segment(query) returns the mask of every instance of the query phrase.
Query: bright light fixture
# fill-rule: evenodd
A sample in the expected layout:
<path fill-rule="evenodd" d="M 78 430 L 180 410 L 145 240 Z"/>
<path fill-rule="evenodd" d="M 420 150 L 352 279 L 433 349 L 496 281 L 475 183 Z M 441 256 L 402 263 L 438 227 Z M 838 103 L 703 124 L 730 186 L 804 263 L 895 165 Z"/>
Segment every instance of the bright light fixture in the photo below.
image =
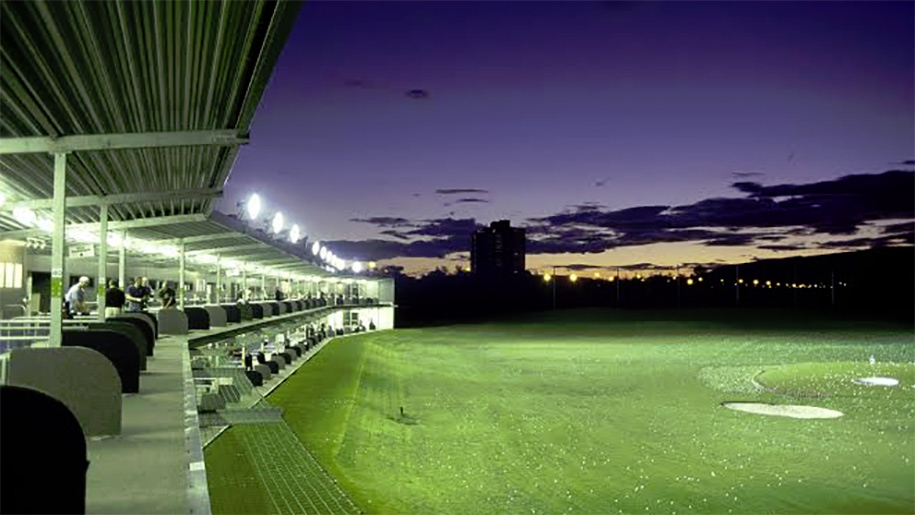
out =
<path fill-rule="evenodd" d="M 368 268 L 370 269 L 374 269 L 377 267 L 377 263 L 373 261 L 372 261 L 368 263 Z"/>
<path fill-rule="evenodd" d="M 272 219 L 271 226 L 274 234 L 278 234 L 283 228 L 284 222 L 284 218 L 282 212 L 277 212 Z"/>
<path fill-rule="evenodd" d="M 351 267 L 354 273 L 360 273 L 363 269 L 363 264 L 360 262 L 357 261 L 353 262 L 352 267 Z"/>
<path fill-rule="evenodd" d="M 31 209 L 24 207 L 17 207 L 13 209 L 13 216 L 16 221 L 22 224 L 27 226 L 31 226 L 35 223 L 36 219 L 36 215 Z"/>
<path fill-rule="evenodd" d="M 547 273 L 543 275 L 543 279 L 545 282 L 549 282 L 550 281 L 552 277 L 551 274 Z"/>
<path fill-rule="evenodd" d="M 321 246 L 319 250 L 319 255 L 322 260 L 326 260 L 328 253 L 326 247 Z"/>
<path fill-rule="evenodd" d="M 290 230 L 289 239 L 293 244 L 297 243 L 300 238 L 301 234 L 300 233 L 300 229 L 298 224 L 294 224 Z"/>
<path fill-rule="evenodd" d="M 250 219 L 256 219 L 261 210 L 261 200 L 258 194 L 254 193 L 250 195 L 250 196 L 246 205 L 247 210 L 247 214 Z"/>
<path fill-rule="evenodd" d="M 319 241 L 315 241 L 312 246 L 311 249 L 313 255 L 318 255 L 319 252 L 321 247 Z"/>
<path fill-rule="evenodd" d="M 693 285 L 694 282 L 692 278 L 690 278 L 686 280 L 687 284 L 688 285 Z"/>
<path fill-rule="evenodd" d="M 578 277 L 575 273 L 571 274 L 569 278 L 572 283 L 573 281 L 573 283 L 577 281 Z"/>

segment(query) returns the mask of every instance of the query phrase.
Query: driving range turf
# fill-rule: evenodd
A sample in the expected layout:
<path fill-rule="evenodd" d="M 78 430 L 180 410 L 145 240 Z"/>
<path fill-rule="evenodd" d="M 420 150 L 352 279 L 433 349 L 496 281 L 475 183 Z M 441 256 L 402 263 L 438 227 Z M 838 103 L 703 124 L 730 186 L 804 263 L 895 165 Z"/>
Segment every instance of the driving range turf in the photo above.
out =
<path fill-rule="evenodd" d="M 285 422 L 361 511 L 391 513 L 913 513 L 915 502 L 915 346 L 912 325 L 830 319 L 779 312 L 695 311 L 618 312 L 603 310 L 579 310 L 535 315 L 497 323 L 386 331 L 334 340 L 271 395 L 268 401 L 285 409 Z M 239 427 L 230 429 L 205 451 L 214 513 L 273 513 L 283 510 L 266 501 L 275 486 L 256 481 L 257 463 L 232 435 Z M 726 400 L 807 405 L 843 411 L 838 419 L 804 420 L 731 411 L 720 406 Z M 855 377 L 892 376 L 901 382 L 895 388 L 855 385 Z"/>

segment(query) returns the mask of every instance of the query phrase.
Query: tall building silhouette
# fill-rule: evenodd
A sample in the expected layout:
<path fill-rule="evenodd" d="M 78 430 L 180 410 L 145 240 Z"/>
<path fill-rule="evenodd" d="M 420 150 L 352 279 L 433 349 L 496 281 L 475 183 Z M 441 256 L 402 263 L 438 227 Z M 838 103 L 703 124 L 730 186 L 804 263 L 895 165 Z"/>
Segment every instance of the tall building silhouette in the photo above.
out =
<path fill-rule="evenodd" d="M 480 276 L 497 277 L 508 277 L 522 274 L 525 269 L 525 230 L 521 228 L 511 227 L 509 220 L 501 220 L 491 223 L 489 227 L 475 231 L 472 236 L 471 261 L 472 273 Z"/>

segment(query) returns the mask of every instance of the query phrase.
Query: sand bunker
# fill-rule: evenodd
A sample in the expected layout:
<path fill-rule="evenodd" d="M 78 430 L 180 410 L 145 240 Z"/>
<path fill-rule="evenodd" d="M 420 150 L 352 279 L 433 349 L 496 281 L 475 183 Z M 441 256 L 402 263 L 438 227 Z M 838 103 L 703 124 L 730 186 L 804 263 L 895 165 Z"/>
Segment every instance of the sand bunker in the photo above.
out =
<path fill-rule="evenodd" d="M 776 405 L 760 403 L 740 402 L 726 402 L 721 405 L 730 409 L 758 414 L 804 419 L 822 419 L 837 418 L 843 416 L 842 412 L 829 409 L 810 406 L 794 405 Z"/>
<path fill-rule="evenodd" d="M 858 378 L 854 379 L 854 383 L 862 385 L 871 386 L 885 386 L 890 387 L 897 386 L 899 382 L 897 379 L 888 377 L 867 377 L 863 378 Z"/>

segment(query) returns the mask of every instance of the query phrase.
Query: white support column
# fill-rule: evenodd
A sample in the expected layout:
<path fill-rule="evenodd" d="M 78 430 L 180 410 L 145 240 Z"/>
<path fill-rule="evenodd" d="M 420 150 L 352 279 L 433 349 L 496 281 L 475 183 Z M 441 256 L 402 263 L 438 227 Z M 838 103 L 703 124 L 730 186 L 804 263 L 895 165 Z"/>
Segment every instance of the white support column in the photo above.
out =
<path fill-rule="evenodd" d="M 119 260 L 118 269 L 118 274 L 119 286 L 122 290 L 126 290 L 128 286 L 126 282 L 126 247 L 128 234 L 126 230 L 122 230 L 120 233 Z"/>
<path fill-rule="evenodd" d="M 50 310 L 51 319 L 49 341 L 49 347 L 60 347 L 62 343 L 62 308 L 65 283 L 64 278 L 65 230 L 66 190 L 66 153 L 55 153 L 53 192 L 53 227 L 51 257 L 51 287 Z"/>
<path fill-rule="evenodd" d="M 106 306 L 105 293 L 107 286 L 107 266 L 108 244 L 107 240 L 108 228 L 108 205 L 102 205 L 100 208 L 100 220 L 98 268 L 96 283 L 98 318 L 101 322 L 105 320 L 105 310 Z"/>
<path fill-rule="evenodd" d="M 246 270 L 246 266 L 243 265 L 241 270 L 242 284 L 242 297 L 245 301 L 249 300 L 248 296 L 247 283 Z"/>
<path fill-rule="evenodd" d="M 267 300 L 266 289 L 266 275 L 262 274 L 261 277 L 261 293 L 262 299 L 260 300 Z"/>
<path fill-rule="evenodd" d="M 186 257 L 185 252 L 186 246 L 183 240 L 179 243 L 179 282 L 177 290 L 178 298 L 178 308 L 182 310 L 184 309 L 185 297 L 185 289 Z"/>
<path fill-rule="evenodd" d="M 217 258 L 216 264 L 215 299 L 216 304 L 221 304 L 221 259 Z"/>

